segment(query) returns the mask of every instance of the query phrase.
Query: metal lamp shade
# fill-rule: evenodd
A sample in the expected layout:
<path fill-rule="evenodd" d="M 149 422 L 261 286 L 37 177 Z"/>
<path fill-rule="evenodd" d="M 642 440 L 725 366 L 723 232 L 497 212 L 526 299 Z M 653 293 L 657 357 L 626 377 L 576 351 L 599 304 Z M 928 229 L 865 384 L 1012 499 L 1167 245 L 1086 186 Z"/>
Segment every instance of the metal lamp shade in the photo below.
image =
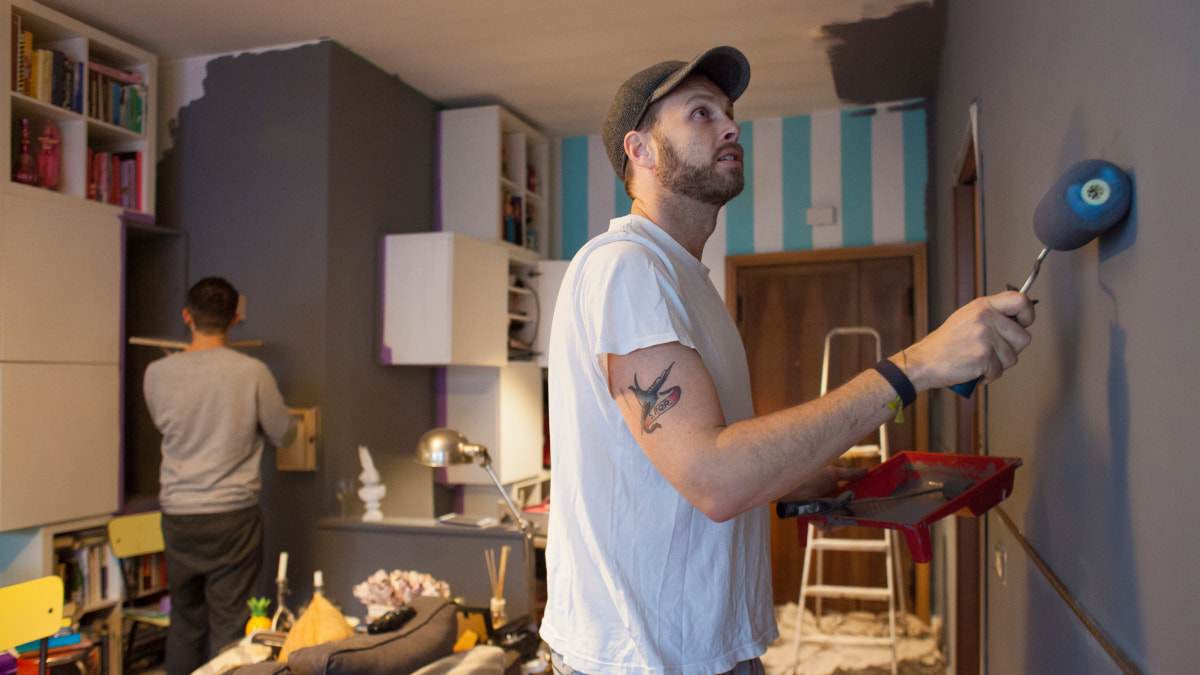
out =
<path fill-rule="evenodd" d="M 455 430 L 444 428 L 437 428 L 424 433 L 418 443 L 415 461 L 420 464 L 432 467 L 445 467 L 455 465 L 472 463 L 475 459 L 478 447 L 470 444 L 464 435 Z"/>

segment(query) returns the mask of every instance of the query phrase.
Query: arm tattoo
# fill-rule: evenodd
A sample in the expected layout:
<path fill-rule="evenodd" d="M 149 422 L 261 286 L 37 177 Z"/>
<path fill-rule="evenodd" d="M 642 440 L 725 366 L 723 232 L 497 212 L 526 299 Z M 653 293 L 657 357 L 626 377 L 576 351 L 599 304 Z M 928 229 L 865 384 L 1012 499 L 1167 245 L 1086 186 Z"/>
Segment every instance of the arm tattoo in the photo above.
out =
<path fill-rule="evenodd" d="M 646 434 L 651 433 L 663 425 L 654 421 L 668 410 L 677 404 L 681 396 L 681 390 L 679 386 L 674 386 L 660 394 L 659 391 L 663 385 L 674 364 L 673 361 L 654 381 L 647 390 L 643 390 L 639 387 L 636 372 L 634 376 L 634 384 L 628 388 L 634 394 L 642 409 L 642 432 Z"/>

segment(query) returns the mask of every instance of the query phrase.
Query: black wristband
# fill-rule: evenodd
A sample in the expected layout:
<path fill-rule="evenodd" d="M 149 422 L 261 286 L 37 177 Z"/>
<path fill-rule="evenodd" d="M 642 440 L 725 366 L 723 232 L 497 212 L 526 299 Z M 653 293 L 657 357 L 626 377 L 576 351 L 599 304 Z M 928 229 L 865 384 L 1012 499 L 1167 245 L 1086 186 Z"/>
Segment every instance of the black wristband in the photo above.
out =
<path fill-rule="evenodd" d="M 903 407 L 907 407 L 915 401 L 917 394 L 911 382 L 903 371 L 888 359 L 883 359 L 872 367 L 885 378 L 899 396 Z"/>

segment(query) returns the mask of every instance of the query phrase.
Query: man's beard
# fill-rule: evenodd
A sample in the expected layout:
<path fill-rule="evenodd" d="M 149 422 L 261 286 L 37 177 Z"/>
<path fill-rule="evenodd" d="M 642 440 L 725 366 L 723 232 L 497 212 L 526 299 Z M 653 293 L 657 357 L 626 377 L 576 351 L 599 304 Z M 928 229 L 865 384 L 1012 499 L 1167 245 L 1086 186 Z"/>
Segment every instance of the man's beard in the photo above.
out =
<path fill-rule="evenodd" d="M 719 171 L 713 164 L 703 165 L 690 164 L 679 156 L 669 141 L 663 136 L 656 134 L 655 138 L 660 150 L 660 159 L 656 168 L 656 173 L 661 186 L 670 193 L 691 198 L 703 203 L 721 206 L 740 194 L 744 187 L 744 179 L 743 172 L 740 168 L 726 172 Z M 741 148 L 735 143 L 725 145 L 718 151 L 717 156 L 730 148 Z"/>

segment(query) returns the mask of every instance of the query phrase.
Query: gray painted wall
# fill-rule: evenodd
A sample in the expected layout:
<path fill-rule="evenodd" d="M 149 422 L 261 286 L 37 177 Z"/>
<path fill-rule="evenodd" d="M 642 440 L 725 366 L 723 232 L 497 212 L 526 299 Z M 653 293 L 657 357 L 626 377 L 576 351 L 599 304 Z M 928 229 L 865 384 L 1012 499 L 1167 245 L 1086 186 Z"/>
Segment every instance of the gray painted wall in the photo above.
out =
<path fill-rule="evenodd" d="M 306 602 L 311 592 L 316 521 L 340 514 L 335 492 L 343 479 L 356 491 L 360 472 L 357 445 L 367 444 L 389 490 L 382 507 L 387 516 L 431 516 L 433 499 L 431 472 L 410 461 L 419 435 L 434 425 L 433 368 L 379 366 L 380 241 L 383 234 L 433 230 L 436 163 L 436 105 L 426 97 L 332 41 L 281 51 L 218 58 L 208 63 L 204 96 L 180 110 L 173 146 L 160 163 L 159 212 L 162 223 L 189 233 L 188 284 L 206 275 L 225 275 L 248 297 L 247 319 L 230 337 L 263 339 L 265 345 L 252 351 L 272 368 L 290 407 L 320 407 L 323 428 L 315 472 L 276 472 L 272 450 L 264 458 L 263 504 L 266 517 L 266 568 L 260 589 L 269 595 L 279 551 L 289 551 L 289 577 L 296 592 L 292 609 Z M 347 516 L 362 515 L 362 502 L 353 493 L 347 496 Z"/>
<path fill-rule="evenodd" d="M 956 0 L 949 4 L 936 114 L 936 237 L 931 240 L 935 319 L 951 312 L 950 189 L 968 126 L 968 104 L 978 99 L 988 290 L 1023 282 L 1040 247 L 1030 224 L 1035 205 L 1059 174 L 1077 160 L 1098 156 L 1130 170 L 1136 190 L 1129 224 L 1078 250 L 1051 253 L 1030 294 L 1040 301 L 1033 343 L 1014 370 L 990 388 L 988 445 L 992 455 L 1023 457 L 1013 495 L 1002 507 L 1103 631 L 1146 673 L 1194 673 L 1198 659 L 1194 627 L 1200 623 L 1200 540 L 1192 522 L 1200 510 L 1195 442 L 1200 433 L 1195 377 L 1200 371 L 1195 293 L 1200 281 L 1200 237 L 1194 200 L 1200 180 L 1200 5 L 1191 0 L 1128 3 L 1111 0 Z M 992 513 L 987 519 L 987 673 L 1100 673 L 1119 672 Z M 954 395 L 942 391 L 934 403 L 945 413 Z M 1007 557 L 1003 578 L 992 567 L 997 557 Z"/>

